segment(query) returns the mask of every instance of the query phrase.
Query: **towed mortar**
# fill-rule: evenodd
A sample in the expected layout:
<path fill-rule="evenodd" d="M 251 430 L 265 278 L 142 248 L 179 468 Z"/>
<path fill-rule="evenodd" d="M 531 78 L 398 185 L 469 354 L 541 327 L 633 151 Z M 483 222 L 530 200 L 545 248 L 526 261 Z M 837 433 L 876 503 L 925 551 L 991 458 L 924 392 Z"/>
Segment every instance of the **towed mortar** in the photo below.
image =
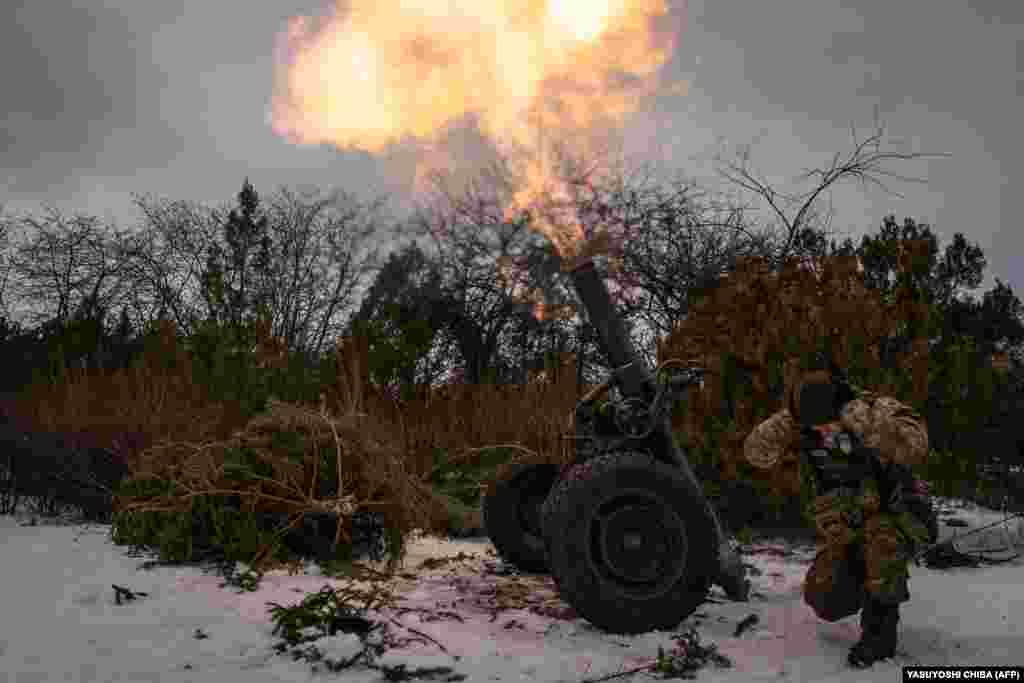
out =
<path fill-rule="evenodd" d="M 588 258 L 577 263 L 568 273 L 597 335 L 598 344 L 613 369 L 615 380 L 624 398 L 633 399 L 648 406 L 656 395 L 656 383 L 652 373 L 635 350 L 623 320 L 616 313 L 606 286 L 592 260 Z M 749 593 L 749 584 L 745 576 L 745 569 L 734 545 L 730 540 L 713 506 L 705 497 L 702 502 L 713 524 L 718 550 L 718 574 L 713 581 L 732 599 L 745 601 Z M 702 490 L 683 450 L 673 438 L 668 415 L 666 413 L 657 423 L 649 437 L 652 453 L 656 458 L 676 467 L 682 476 L 698 491 Z"/>

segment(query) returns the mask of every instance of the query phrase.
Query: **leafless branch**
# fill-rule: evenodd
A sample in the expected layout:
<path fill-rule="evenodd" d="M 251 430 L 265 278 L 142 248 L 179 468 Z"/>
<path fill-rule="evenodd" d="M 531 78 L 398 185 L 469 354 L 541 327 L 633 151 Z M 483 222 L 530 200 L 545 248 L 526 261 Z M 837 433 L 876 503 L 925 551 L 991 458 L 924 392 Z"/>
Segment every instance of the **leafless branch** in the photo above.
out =
<path fill-rule="evenodd" d="M 821 196 L 841 180 L 848 179 L 855 180 L 863 186 L 874 186 L 890 194 L 901 196 L 887 186 L 883 179 L 890 179 L 908 182 L 925 183 L 927 179 L 895 173 L 886 167 L 890 163 L 947 157 L 951 155 L 934 153 L 883 151 L 884 129 L 876 120 L 875 132 L 860 140 L 855 128 L 851 127 L 853 150 L 847 155 L 835 154 L 828 166 L 804 171 L 796 180 L 802 182 L 813 181 L 812 187 L 805 192 L 785 193 L 778 191 L 763 177 L 753 170 L 750 161 L 750 146 L 740 148 L 736 161 L 726 161 L 720 155 L 716 160 L 720 176 L 730 183 L 758 197 L 767 204 L 772 213 L 780 222 L 786 232 L 775 258 L 782 259 L 789 255 L 800 232 L 809 228 L 814 221 L 822 219 L 816 208 Z M 828 222 L 831 218 L 831 210 L 824 220 Z"/>

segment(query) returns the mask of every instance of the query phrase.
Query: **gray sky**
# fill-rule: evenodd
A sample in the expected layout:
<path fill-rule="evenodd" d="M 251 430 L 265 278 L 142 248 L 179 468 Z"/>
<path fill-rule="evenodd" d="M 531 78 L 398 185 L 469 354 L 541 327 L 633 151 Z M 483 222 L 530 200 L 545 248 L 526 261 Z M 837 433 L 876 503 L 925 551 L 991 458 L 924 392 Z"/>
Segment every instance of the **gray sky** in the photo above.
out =
<path fill-rule="evenodd" d="M 756 140 L 755 166 L 783 184 L 800 171 L 825 164 L 833 153 L 850 151 L 849 125 L 870 126 L 876 105 L 890 135 L 906 140 L 903 150 L 950 153 L 953 158 L 911 163 L 893 170 L 929 178 L 928 186 L 895 185 L 905 199 L 853 187 L 834 194 L 835 227 L 856 236 L 877 229 L 886 213 L 928 222 L 947 243 L 957 230 L 982 247 L 989 262 L 985 289 L 999 276 L 1024 298 L 1024 233 L 1010 201 L 1024 184 L 1024 99 L 1022 95 L 1024 4 L 1018 0 L 692 0 L 688 5 L 672 0 L 679 41 L 665 75 L 690 79 L 688 95 L 666 101 L 629 123 L 626 147 L 640 158 L 660 159 L 685 172 L 704 177 L 717 139 L 739 144 Z M 0 8 L 0 75 L 5 93 L 0 108 L 0 203 L 12 210 L 36 210 L 44 203 L 112 218 L 124 228 L 137 218 L 129 200 L 131 192 L 153 192 L 170 198 L 219 203 L 231 200 L 247 175 L 262 192 L 282 184 L 336 187 L 366 195 L 402 188 L 371 155 L 292 145 L 274 135 L 268 122 L 274 39 L 289 17 L 315 12 L 317 0 L 140 2 L 136 0 L 15 0 Z"/>

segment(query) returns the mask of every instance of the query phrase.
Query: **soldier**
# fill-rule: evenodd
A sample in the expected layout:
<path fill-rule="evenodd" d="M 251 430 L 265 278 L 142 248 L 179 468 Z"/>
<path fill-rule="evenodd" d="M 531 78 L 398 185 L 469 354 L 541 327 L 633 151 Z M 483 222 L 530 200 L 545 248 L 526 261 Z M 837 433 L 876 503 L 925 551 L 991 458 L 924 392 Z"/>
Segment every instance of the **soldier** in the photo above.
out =
<path fill-rule="evenodd" d="M 928 435 L 922 418 L 900 402 L 852 387 L 834 364 L 819 353 L 788 380 L 784 408 L 758 425 L 744 441 L 744 456 L 755 467 L 768 468 L 776 464 L 785 451 L 798 447 L 804 456 L 800 462 L 804 500 L 814 499 L 804 511 L 815 524 L 820 547 L 805 578 L 804 599 L 820 618 L 833 622 L 861 610 L 862 637 L 849 652 L 849 664 L 859 669 L 894 655 L 898 636 L 899 605 L 909 599 L 908 563 L 917 547 L 930 541 L 928 528 L 916 513 L 919 507 L 905 505 L 900 494 L 910 497 L 908 482 L 914 481 L 908 466 L 924 463 L 928 452 Z M 862 443 L 856 446 L 834 439 L 840 430 L 855 434 Z"/>

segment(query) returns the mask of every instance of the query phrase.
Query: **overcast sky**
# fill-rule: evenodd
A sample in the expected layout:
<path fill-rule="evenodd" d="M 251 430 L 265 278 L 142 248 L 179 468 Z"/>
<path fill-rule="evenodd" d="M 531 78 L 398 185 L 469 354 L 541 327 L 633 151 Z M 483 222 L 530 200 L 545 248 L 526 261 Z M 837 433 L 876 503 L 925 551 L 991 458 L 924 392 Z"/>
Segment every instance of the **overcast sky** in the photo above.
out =
<path fill-rule="evenodd" d="M 999 276 L 1024 299 L 1024 229 L 1011 198 L 1024 189 L 1024 99 L 1022 95 L 1024 4 L 1021 0 L 694 0 L 671 0 L 680 39 L 664 76 L 690 80 L 688 95 L 666 101 L 629 123 L 626 146 L 637 158 L 663 159 L 682 171 L 705 177 L 717 139 L 736 144 L 755 141 L 755 166 L 780 182 L 850 149 L 849 125 L 870 127 L 876 106 L 891 135 L 907 142 L 900 150 L 949 153 L 952 157 L 893 168 L 928 178 L 928 186 L 896 185 L 905 199 L 852 188 L 835 194 L 836 228 L 856 236 L 876 229 L 887 213 L 930 223 L 946 243 L 958 230 L 983 248 L 989 263 L 985 289 Z M 308 184 L 370 194 L 400 189 L 372 156 L 290 144 L 274 135 L 268 122 L 274 40 L 289 17 L 316 12 L 317 0 L 141 2 L 137 0 L 13 0 L 0 8 L 0 203 L 8 209 L 33 211 L 46 201 L 66 210 L 109 216 L 124 228 L 137 219 L 129 199 L 132 192 L 154 192 L 171 198 L 220 203 L 231 200 L 247 175 L 259 190 Z"/>

